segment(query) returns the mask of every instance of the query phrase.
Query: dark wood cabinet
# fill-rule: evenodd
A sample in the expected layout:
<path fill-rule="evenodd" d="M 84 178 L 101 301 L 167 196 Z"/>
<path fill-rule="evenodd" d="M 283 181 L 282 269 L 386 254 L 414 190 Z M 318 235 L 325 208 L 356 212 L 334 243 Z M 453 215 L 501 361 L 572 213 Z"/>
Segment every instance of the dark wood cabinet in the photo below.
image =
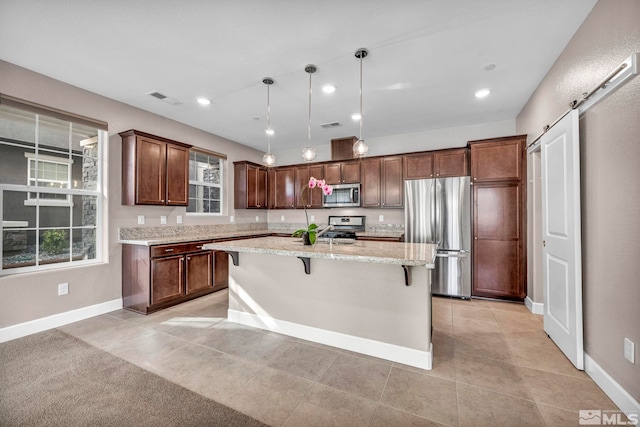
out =
<path fill-rule="evenodd" d="M 454 149 L 434 151 L 434 169 L 435 177 L 446 177 L 469 176 L 468 156 L 468 151 L 466 148 Z"/>
<path fill-rule="evenodd" d="M 408 154 L 403 156 L 404 168 L 404 180 L 415 179 L 424 179 L 433 178 L 434 174 L 434 157 L 432 152 L 420 153 Z"/>
<path fill-rule="evenodd" d="M 188 199 L 189 145 L 135 130 L 130 130 L 119 134 L 122 139 L 122 205 L 155 205 L 188 206 Z"/>
<path fill-rule="evenodd" d="M 425 179 L 439 177 L 469 176 L 468 150 L 465 148 L 457 148 L 420 153 L 404 154 L 404 179 Z"/>
<path fill-rule="evenodd" d="M 472 294 L 477 296 L 516 300 L 523 300 L 526 296 L 526 260 L 525 256 L 526 240 L 526 188 L 524 180 L 526 164 L 525 153 L 525 135 L 512 137 L 469 142 L 473 183 L 473 207 Z"/>
<path fill-rule="evenodd" d="M 382 178 L 381 193 L 381 206 L 387 208 L 396 208 L 403 207 L 404 186 L 403 173 L 403 160 L 402 156 L 389 156 L 382 158 L 382 169 L 381 174 Z"/>
<path fill-rule="evenodd" d="M 382 162 L 381 158 L 368 158 L 361 160 L 361 207 L 381 207 L 381 189 L 382 185 L 381 180 L 381 176 Z"/>
<path fill-rule="evenodd" d="M 310 177 L 313 177 L 319 180 L 323 179 L 324 173 L 323 165 L 295 166 L 295 177 L 294 190 L 296 197 L 296 208 L 322 208 L 323 203 L 322 192 L 318 190 L 312 191 L 304 188 L 308 185 Z"/>
<path fill-rule="evenodd" d="M 260 165 L 253 163 L 244 161 L 242 162 L 234 162 L 234 209 L 249 209 L 254 208 L 259 209 L 263 209 L 267 208 L 267 169 Z"/>
<path fill-rule="evenodd" d="M 376 207 L 395 208 L 403 206 L 403 160 L 402 156 L 388 156 L 384 157 L 369 158 L 361 160 L 361 198 L 362 196 L 361 207 Z"/>
<path fill-rule="evenodd" d="M 124 244 L 122 251 L 122 281 L 123 307 L 140 313 L 146 314 L 228 287 L 228 260 L 225 252 L 203 250 L 202 246 L 210 241 L 148 246 Z"/>
<path fill-rule="evenodd" d="M 353 151 L 353 146 L 358 139 L 354 136 L 350 137 L 342 138 L 331 140 L 331 159 L 335 161 L 352 159 L 355 158 Z"/>
<path fill-rule="evenodd" d="M 493 140 L 479 141 L 470 142 L 471 158 L 471 176 L 473 182 L 519 181 L 523 179 L 523 170 L 526 164 L 523 160 L 523 148 L 526 143 L 526 135 L 512 138 L 501 138 Z"/>
<path fill-rule="evenodd" d="M 327 184 L 359 183 L 361 182 L 360 169 L 360 161 L 356 160 L 352 161 L 337 162 L 324 164 L 324 178 Z"/>
<path fill-rule="evenodd" d="M 295 171 L 294 167 L 284 167 L 280 168 L 273 168 L 269 170 L 268 180 L 269 184 L 269 189 L 268 194 L 269 200 L 268 207 L 271 209 L 290 209 L 295 208 Z"/>

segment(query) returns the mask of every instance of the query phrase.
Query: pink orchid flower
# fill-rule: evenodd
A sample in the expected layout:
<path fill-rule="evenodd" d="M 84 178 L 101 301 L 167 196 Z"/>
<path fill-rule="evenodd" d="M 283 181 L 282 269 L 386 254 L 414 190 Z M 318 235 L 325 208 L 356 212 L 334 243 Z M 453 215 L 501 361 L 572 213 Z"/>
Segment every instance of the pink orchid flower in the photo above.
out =
<path fill-rule="evenodd" d="M 314 177 L 310 177 L 309 181 L 308 186 L 310 189 L 314 188 L 320 183 Z"/>
<path fill-rule="evenodd" d="M 333 190 L 333 187 L 330 185 L 324 185 L 322 188 L 324 195 L 331 195 Z"/>

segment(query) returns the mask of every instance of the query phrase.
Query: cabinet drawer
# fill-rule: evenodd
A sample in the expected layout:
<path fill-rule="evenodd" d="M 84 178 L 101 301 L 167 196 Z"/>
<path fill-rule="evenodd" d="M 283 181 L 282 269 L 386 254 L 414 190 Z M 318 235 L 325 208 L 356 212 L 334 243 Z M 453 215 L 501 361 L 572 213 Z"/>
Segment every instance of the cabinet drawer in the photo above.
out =
<path fill-rule="evenodd" d="M 201 251 L 204 244 L 209 243 L 208 241 L 203 241 L 199 242 L 194 242 L 183 244 L 175 244 L 152 246 L 151 249 L 151 257 L 154 258 L 173 255 L 194 252 Z"/>

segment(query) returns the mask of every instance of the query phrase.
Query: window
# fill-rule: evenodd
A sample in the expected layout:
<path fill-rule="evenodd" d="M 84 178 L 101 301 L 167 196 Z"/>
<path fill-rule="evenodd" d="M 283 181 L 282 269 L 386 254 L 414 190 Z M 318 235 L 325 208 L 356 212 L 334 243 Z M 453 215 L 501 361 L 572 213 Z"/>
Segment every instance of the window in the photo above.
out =
<path fill-rule="evenodd" d="M 107 137 L 106 124 L 0 95 L 0 228 L 2 236 L 0 275 L 101 261 L 102 207 L 104 196 L 101 189 L 102 175 L 102 148 Z"/>
<path fill-rule="evenodd" d="M 222 214 L 222 205 L 223 189 L 222 185 L 223 169 L 223 162 L 224 158 L 216 154 L 193 149 L 190 151 L 189 170 L 189 203 L 186 212 L 193 213 L 218 214 Z"/>

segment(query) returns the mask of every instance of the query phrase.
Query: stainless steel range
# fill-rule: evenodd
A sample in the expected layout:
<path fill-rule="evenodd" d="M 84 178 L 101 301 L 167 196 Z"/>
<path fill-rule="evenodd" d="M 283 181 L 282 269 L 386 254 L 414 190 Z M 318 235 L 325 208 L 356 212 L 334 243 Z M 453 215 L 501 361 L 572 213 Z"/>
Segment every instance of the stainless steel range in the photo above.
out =
<path fill-rule="evenodd" d="M 360 232 L 365 231 L 365 224 L 366 216 L 329 216 L 328 221 L 330 229 L 322 233 L 318 240 L 319 241 L 327 241 L 330 239 L 349 239 L 356 240 L 356 232 Z"/>

